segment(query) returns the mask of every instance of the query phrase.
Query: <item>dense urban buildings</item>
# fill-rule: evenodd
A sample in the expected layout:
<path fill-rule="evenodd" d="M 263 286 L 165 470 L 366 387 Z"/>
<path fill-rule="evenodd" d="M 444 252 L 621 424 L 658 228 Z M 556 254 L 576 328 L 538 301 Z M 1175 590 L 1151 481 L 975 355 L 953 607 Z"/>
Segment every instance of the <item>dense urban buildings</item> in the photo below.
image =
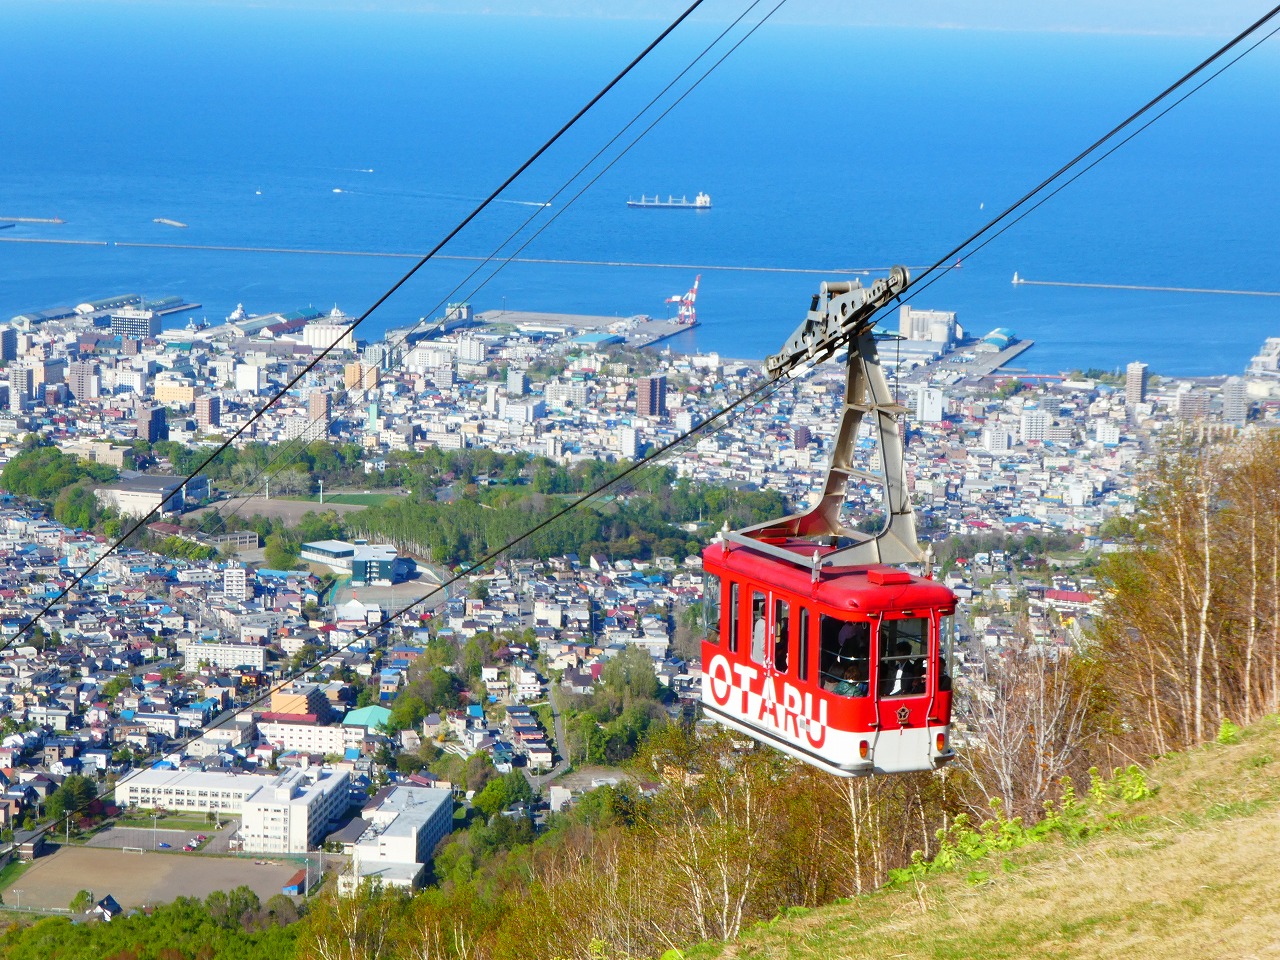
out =
<path fill-rule="evenodd" d="M 460 759 L 482 754 L 498 773 L 552 769 L 558 747 L 526 704 L 546 699 L 553 675 L 569 693 L 590 693 L 613 657 L 639 650 L 678 703 L 694 703 L 701 687 L 701 663 L 672 646 L 672 611 L 699 601 L 702 578 L 694 545 L 711 532 L 692 522 L 669 540 L 670 553 L 625 559 L 598 552 L 504 561 L 482 575 L 484 590 L 438 598 L 427 619 L 393 617 L 393 611 L 430 592 L 437 570 L 408 545 L 331 537 L 301 543 L 300 569 L 272 569 L 256 529 L 204 534 L 183 517 L 246 485 L 252 472 L 188 480 L 161 455 L 197 453 L 213 433 L 247 428 L 238 444 L 325 440 L 356 456 L 356 475 L 387 497 L 402 496 L 381 480 L 428 451 L 484 450 L 552 459 L 554 467 L 627 461 L 673 441 L 757 383 L 758 363 L 705 354 L 611 352 L 611 342 L 644 345 L 667 331 L 660 320 L 501 315 L 501 328 L 456 313 L 455 328 L 415 342 L 351 343 L 318 365 L 250 427 L 254 410 L 301 371 L 342 322 L 317 310 L 240 317 L 207 329 L 113 336 L 105 322 L 141 300 L 87 302 L 80 313 L 14 317 L 7 410 L 0 412 L 0 455 L 13 457 L 38 440 L 121 472 L 117 480 L 91 484 L 99 507 L 141 517 L 169 497 L 148 543 L 178 545 L 170 557 L 131 547 L 108 556 L 105 536 L 64 526 L 26 504 L 0 503 L 0 593 L 10 634 L 40 610 L 50 588 L 103 557 L 90 582 L 40 623 L 62 646 L 19 643 L 0 655 L 0 699 L 20 730 L 0 748 L 0 762 L 56 778 L 75 772 L 120 778 L 117 800 L 140 811 L 168 810 L 240 817 L 226 839 L 246 852 L 298 854 L 326 843 L 348 851 L 352 877 L 411 887 L 423 880 L 431 851 L 453 824 L 454 791 L 427 774 L 406 774 L 388 759 L 428 741 Z M 903 340 L 882 352 L 900 402 L 911 411 L 903 424 L 910 486 L 921 529 L 931 538 L 1073 536 L 1093 555 L 1112 547 L 1103 535 L 1107 518 L 1134 513 L 1149 452 L 1169 430 L 1250 431 L 1276 425 L 1280 378 L 1268 373 L 1268 345 L 1242 377 L 1153 380 L 1138 362 L 1120 374 L 1017 379 L 1000 371 L 1025 346 L 1003 328 L 967 342 L 952 312 L 902 308 Z M 770 394 L 669 461 L 679 480 L 776 493 L 797 507 L 820 490 L 845 372 L 832 362 Z M 941 575 L 957 594 L 998 612 L 1026 591 L 1026 628 L 1039 643 L 1069 645 L 1094 600 L 1088 578 L 1055 571 L 1041 584 L 1016 583 L 1008 556 L 984 549 Z M 442 636 L 459 646 L 485 636 L 506 638 L 478 673 L 484 697 L 398 730 L 390 718 L 432 641 Z M 439 501 L 531 485 L 532 469 L 441 478 Z M 1015 627 L 987 611 L 965 626 L 977 643 L 999 649 Z M 272 495 L 312 496 L 298 511 L 323 509 L 305 471 Z M 39 798 L 22 794 L 0 809 L 0 827 L 39 809 Z M 850 514 L 875 511 L 875 491 L 850 485 Z M 293 672 L 325 655 L 323 669 Z"/>

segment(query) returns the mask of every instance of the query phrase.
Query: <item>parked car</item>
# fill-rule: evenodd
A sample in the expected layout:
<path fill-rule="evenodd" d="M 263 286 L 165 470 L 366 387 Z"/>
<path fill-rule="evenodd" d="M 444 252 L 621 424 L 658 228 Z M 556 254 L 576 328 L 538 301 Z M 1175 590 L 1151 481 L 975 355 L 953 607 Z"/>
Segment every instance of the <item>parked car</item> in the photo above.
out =
<path fill-rule="evenodd" d="M 195 850 L 194 846 L 190 844 L 185 844 L 182 849 L 186 852 L 191 852 Z"/>
<path fill-rule="evenodd" d="M 166 842 L 161 842 L 157 844 L 159 849 L 170 849 L 171 845 Z"/>
<path fill-rule="evenodd" d="M 207 840 L 207 836 L 202 834 L 196 835 L 196 840 L 200 842 Z"/>

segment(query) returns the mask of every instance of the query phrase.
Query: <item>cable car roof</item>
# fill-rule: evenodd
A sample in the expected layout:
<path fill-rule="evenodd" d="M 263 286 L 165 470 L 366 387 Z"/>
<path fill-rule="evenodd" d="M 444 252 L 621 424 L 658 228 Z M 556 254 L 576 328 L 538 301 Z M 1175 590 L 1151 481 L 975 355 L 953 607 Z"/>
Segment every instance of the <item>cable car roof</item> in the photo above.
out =
<path fill-rule="evenodd" d="M 703 553 L 704 562 L 737 574 L 744 580 L 813 599 L 827 607 L 866 615 L 893 611 L 941 609 L 948 613 L 954 610 L 956 599 L 952 591 L 939 582 L 909 574 L 897 567 L 879 564 L 844 567 L 823 567 L 817 582 L 813 582 L 810 560 L 814 553 L 825 554 L 837 548 L 817 545 L 805 540 L 789 538 L 782 546 L 796 553 L 796 562 L 791 564 L 735 544 L 727 553 L 723 542 L 712 543 Z"/>

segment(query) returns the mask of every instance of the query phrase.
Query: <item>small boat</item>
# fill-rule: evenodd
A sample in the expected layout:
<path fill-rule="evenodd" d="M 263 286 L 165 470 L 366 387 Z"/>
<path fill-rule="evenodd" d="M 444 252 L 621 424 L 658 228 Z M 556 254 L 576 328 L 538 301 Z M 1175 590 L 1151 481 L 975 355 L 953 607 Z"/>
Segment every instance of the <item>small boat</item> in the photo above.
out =
<path fill-rule="evenodd" d="M 159 224 L 180 228 L 184 228 L 188 227 L 188 224 L 173 219 L 160 217 L 162 218 L 154 218 L 152 222 Z"/>

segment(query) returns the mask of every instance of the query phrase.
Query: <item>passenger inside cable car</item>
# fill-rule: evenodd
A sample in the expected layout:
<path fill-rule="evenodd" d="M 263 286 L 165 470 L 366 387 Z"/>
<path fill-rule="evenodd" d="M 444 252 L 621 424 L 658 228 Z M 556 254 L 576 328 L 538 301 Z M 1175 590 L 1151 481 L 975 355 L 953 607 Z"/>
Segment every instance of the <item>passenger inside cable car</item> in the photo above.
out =
<path fill-rule="evenodd" d="M 870 623 L 843 621 L 823 614 L 820 619 L 820 677 L 823 688 L 838 695 L 859 697 L 868 695 L 870 670 Z"/>
<path fill-rule="evenodd" d="M 831 687 L 831 692 L 841 696 L 856 697 L 866 697 L 869 692 L 869 685 L 866 673 L 866 667 L 865 663 L 851 661 L 843 666 L 843 678 Z"/>
<path fill-rule="evenodd" d="M 774 638 L 774 668 L 780 673 L 786 673 L 788 668 L 788 649 L 790 634 L 790 628 L 789 617 L 786 603 L 781 600 L 775 600 L 774 619 L 775 623 Z"/>
<path fill-rule="evenodd" d="M 766 609 L 766 603 L 764 594 L 753 590 L 751 615 L 752 619 L 752 637 L 751 656 L 753 661 L 760 664 L 765 664 L 765 647 L 767 634 L 765 617 Z"/>
<path fill-rule="evenodd" d="M 880 621 L 880 657 L 878 669 L 878 693 L 881 698 L 923 694 L 926 689 L 928 656 L 929 619 L 923 618 L 908 618 L 895 620 L 885 619 Z"/>

